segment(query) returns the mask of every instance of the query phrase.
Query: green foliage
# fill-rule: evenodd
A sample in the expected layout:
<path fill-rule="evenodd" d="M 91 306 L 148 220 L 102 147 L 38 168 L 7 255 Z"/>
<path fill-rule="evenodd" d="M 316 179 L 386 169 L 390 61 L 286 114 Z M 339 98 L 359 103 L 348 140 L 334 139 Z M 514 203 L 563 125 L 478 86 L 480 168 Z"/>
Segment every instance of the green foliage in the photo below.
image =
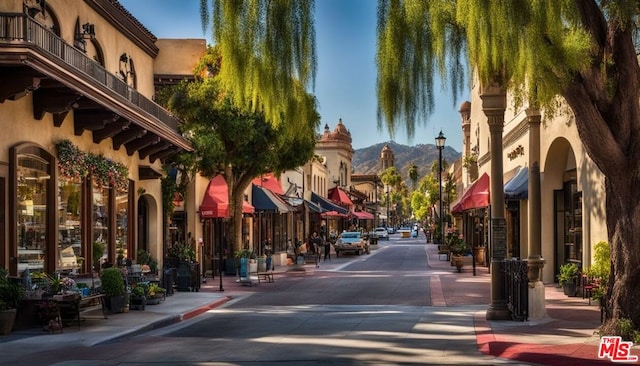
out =
<path fill-rule="evenodd" d="M 254 257 L 254 253 L 252 250 L 248 249 L 241 249 L 235 253 L 235 257 L 236 259 L 245 258 L 252 258 Z"/>
<path fill-rule="evenodd" d="M 633 323 L 630 319 L 624 318 L 619 318 L 616 325 L 617 330 L 616 334 L 622 337 L 626 341 L 631 341 L 636 344 L 640 344 L 640 331 L 634 328 Z"/>
<path fill-rule="evenodd" d="M 104 252 L 106 243 L 101 240 L 97 240 L 92 243 L 92 257 L 93 263 L 94 265 L 99 266 L 99 262 Z"/>
<path fill-rule="evenodd" d="M 314 22 L 313 22 L 314 0 L 300 0 L 295 2 L 262 0 L 246 1 L 231 1 L 213 0 L 212 18 L 209 17 L 208 1 L 201 0 L 200 7 L 202 25 L 205 29 L 211 20 L 213 27 L 214 43 L 219 46 L 223 61 L 220 70 L 220 79 L 226 90 L 233 90 L 232 100 L 235 105 L 252 112 L 264 111 L 265 119 L 276 126 L 282 123 L 292 126 L 299 126 L 308 120 L 309 112 L 315 110 L 315 103 L 306 96 L 306 89 L 315 79 L 317 65 Z"/>
<path fill-rule="evenodd" d="M 195 260 L 195 252 L 193 248 L 187 243 L 174 243 L 168 250 L 168 256 L 177 259 L 181 261 L 188 261 Z"/>
<path fill-rule="evenodd" d="M 147 295 L 149 287 L 149 285 L 143 282 L 141 282 L 135 284 L 131 286 L 131 297 L 135 299 L 138 299 L 142 297 Z"/>
<path fill-rule="evenodd" d="M 595 277 L 600 278 L 603 285 L 605 285 L 608 281 L 609 276 L 611 267 L 610 246 L 606 241 L 600 241 L 593 247 L 594 255 L 593 263 L 589 269 L 589 275 Z"/>
<path fill-rule="evenodd" d="M 60 141 L 55 145 L 58 156 L 58 166 L 62 175 L 76 181 L 84 179 L 90 175 L 94 179 L 102 186 L 112 186 L 122 191 L 128 189 L 129 179 L 128 181 L 129 173 L 128 169 L 124 164 L 110 160 L 100 154 L 86 153 L 78 149 L 71 141 L 65 139 Z"/>
<path fill-rule="evenodd" d="M 573 282 L 577 281 L 579 274 L 579 269 L 575 263 L 566 263 L 560 266 L 560 272 L 557 277 L 561 286 L 567 283 Z"/>
<path fill-rule="evenodd" d="M 457 231 L 448 232 L 445 237 L 445 242 L 446 244 L 454 255 L 468 255 L 471 249 L 469 245 L 462 239 Z"/>
<path fill-rule="evenodd" d="M 100 275 L 101 286 L 106 296 L 120 296 L 125 294 L 125 290 L 124 277 L 120 269 L 113 267 L 103 269 Z"/>
<path fill-rule="evenodd" d="M 20 301 L 23 297 L 24 293 L 24 289 L 20 284 L 13 281 L 9 278 L 8 273 L 4 268 L 0 268 L 0 311 L 5 310 L 13 309 L 17 309 L 20 305 Z"/>
<path fill-rule="evenodd" d="M 148 251 L 140 249 L 137 254 L 137 263 L 141 265 L 148 265 L 152 273 L 156 273 L 158 269 L 158 263 L 156 259 L 152 257 L 152 256 Z"/>

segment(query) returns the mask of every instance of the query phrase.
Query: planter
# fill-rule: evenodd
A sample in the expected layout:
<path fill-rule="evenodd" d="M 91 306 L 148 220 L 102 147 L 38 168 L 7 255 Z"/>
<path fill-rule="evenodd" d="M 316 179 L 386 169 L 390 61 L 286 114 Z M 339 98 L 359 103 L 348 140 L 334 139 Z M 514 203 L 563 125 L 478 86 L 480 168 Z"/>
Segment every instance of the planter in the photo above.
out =
<path fill-rule="evenodd" d="M 12 331 L 15 321 L 17 313 L 17 309 L 10 309 L 8 310 L 0 311 L 0 335 L 8 335 Z"/>
<path fill-rule="evenodd" d="M 146 305 L 156 305 L 161 304 L 159 303 L 165 299 L 163 297 L 155 296 L 154 297 L 150 297 L 146 299 Z"/>
<path fill-rule="evenodd" d="M 473 250 L 476 263 L 476 264 L 483 265 L 484 265 L 485 261 L 485 247 L 474 247 Z"/>
<path fill-rule="evenodd" d="M 577 291 L 577 284 L 574 282 L 567 282 L 562 285 L 563 289 L 565 295 L 572 297 L 576 295 Z"/>
<path fill-rule="evenodd" d="M 147 300 L 145 296 L 141 296 L 143 297 L 131 297 L 130 310 L 139 310 L 144 311 L 147 304 Z"/>
<path fill-rule="evenodd" d="M 109 296 L 105 297 L 105 304 L 110 313 L 120 313 L 124 312 L 125 304 L 125 302 L 124 295 L 119 295 L 115 296 Z"/>
<path fill-rule="evenodd" d="M 235 258 L 228 258 L 224 260 L 225 262 L 225 267 L 224 267 L 226 276 L 227 275 L 236 275 L 237 271 L 237 266 Z"/>
<path fill-rule="evenodd" d="M 457 268 L 457 272 L 460 273 L 462 268 L 463 268 L 464 262 L 463 256 L 455 255 L 452 257 L 452 261 L 456 268 Z"/>

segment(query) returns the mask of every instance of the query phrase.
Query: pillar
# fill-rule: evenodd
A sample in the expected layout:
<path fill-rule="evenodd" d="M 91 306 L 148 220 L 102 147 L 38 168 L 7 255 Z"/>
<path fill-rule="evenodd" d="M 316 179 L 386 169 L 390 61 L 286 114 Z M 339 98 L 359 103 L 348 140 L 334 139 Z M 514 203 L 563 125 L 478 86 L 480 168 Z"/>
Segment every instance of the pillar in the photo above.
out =
<path fill-rule="evenodd" d="M 529 151 L 528 158 L 529 166 L 528 193 L 529 207 L 528 240 L 529 246 L 528 250 L 529 254 L 527 261 L 528 265 L 529 293 L 529 319 L 533 320 L 545 318 L 547 316 L 545 306 L 545 293 L 541 275 L 545 261 L 542 257 L 541 252 L 541 196 L 540 173 L 540 130 L 541 116 L 539 110 L 532 108 L 526 109 L 529 129 Z"/>
<path fill-rule="evenodd" d="M 495 83 L 480 88 L 480 97 L 482 101 L 482 108 L 487 118 L 490 133 L 491 163 L 490 186 L 491 210 L 491 262 L 490 266 L 491 276 L 491 302 L 486 314 L 486 320 L 511 320 L 511 314 L 507 306 L 504 284 L 503 261 L 506 256 L 506 220 L 504 216 L 505 205 L 504 200 L 503 165 L 503 159 L 502 138 L 506 105 L 506 91 L 502 85 Z"/>

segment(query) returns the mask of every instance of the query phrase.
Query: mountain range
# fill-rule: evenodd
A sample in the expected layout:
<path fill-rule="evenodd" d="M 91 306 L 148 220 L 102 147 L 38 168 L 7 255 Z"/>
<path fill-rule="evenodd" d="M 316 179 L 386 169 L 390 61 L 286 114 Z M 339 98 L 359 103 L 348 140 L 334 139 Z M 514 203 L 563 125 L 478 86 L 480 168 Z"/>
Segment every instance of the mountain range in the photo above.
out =
<path fill-rule="evenodd" d="M 431 172 L 431 167 L 433 163 L 438 161 L 439 156 L 437 147 L 433 144 L 419 144 L 414 146 L 410 146 L 399 144 L 393 141 L 389 141 L 384 143 L 380 143 L 364 148 L 354 150 L 354 153 L 352 161 L 354 174 L 381 174 L 381 153 L 385 145 L 389 145 L 394 154 L 394 165 L 405 182 L 409 181 L 408 173 L 412 162 L 418 167 L 418 180 Z M 442 153 L 442 159 L 450 165 L 462 155 L 450 146 L 445 146 Z"/>

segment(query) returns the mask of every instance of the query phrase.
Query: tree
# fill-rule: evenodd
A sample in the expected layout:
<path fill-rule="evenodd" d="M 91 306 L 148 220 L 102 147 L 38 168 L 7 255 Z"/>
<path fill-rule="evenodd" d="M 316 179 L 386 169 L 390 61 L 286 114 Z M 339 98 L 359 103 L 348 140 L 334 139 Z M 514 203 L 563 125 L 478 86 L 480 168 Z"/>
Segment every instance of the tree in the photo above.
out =
<path fill-rule="evenodd" d="M 283 124 L 289 127 L 304 127 L 308 114 L 315 112 L 315 106 L 299 103 L 306 95 L 306 88 L 314 82 L 317 68 L 315 36 L 315 29 L 313 20 L 314 0 L 279 1 L 259 0 L 245 1 L 213 0 L 211 16 L 208 8 L 209 0 L 200 0 L 201 21 L 204 32 L 212 19 L 214 43 L 220 48 L 221 57 L 226 61 L 220 66 L 220 80 L 225 90 L 233 90 L 232 101 L 235 106 L 253 112 L 263 112 L 266 120 L 275 125 Z"/>
<path fill-rule="evenodd" d="M 409 169 L 409 177 L 412 183 L 412 187 L 414 191 L 415 190 L 417 185 L 418 179 L 418 169 L 414 162 L 412 162 Z"/>
<path fill-rule="evenodd" d="M 308 107 L 309 114 L 305 116 L 304 123 L 298 121 L 297 126 L 304 126 L 293 133 L 284 125 L 276 126 L 267 122 L 263 114 L 251 112 L 235 107 L 232 103 L 231 91 L 224 89 L 217 73 L 222 58 L 216 48 L 210 47 L 195 71 L 196 80 L 192 82 L 182 82 L 169 93 L 168 107 L 182 119 L 181 129 L 191 142 L 196 156 L 196 170 L 205 177 L 212 177 L 222 173 L 229 188 L 230 233 L 234 236 L 229 239 L 233 252 L 240 250 L 242 235 L 242 205 L 244 192 L 254 178 L 266 172 L 273 172 L 277 173 L 303 165 L 313 157 L 315 142 L 315 135 L 320 119 L 314 107 L 316 101 L 310 94 L 298 103 Z"/>
<path fill-rule="evenodd" d="M 602 330 L 604 334 L 618 334 L 618 320 L 630 319 L 635 329 L 640 329 L 640 303 L 634 299 L 640 288 L 640 202 L 637 198 L 640 193 L 640 174 L 628 174 L 637 171 L 640 146 L 637 142 L 640 131 L 640 73 L 634 41 L 640 10 L 636 1 L 561 0 L 552 2 L 530 1 L 435 0 L 427 1 L 379 0 L 378 19 L 378 71 L 379 127 L 385 122 L 391 132 L 400 121 L 405 121 L 407 131 L 411 136 L 418 115 L 427 119 L 433 109 L 434 76 L 438 74 L 448 82 L 455 94 L 464 88 L 468 69 L 473 70 L 481 85 L 490 85 L 496 82 L 510 91 L 518 104 L 542 109 L 549 115 L 558 112 L 558 96 L 572 110 L 579 135 L 587 154 L 605 176 L 606 208 L 606 222 L 611 250 L 611 270 L 605 300 L 606 313 Z"/>

